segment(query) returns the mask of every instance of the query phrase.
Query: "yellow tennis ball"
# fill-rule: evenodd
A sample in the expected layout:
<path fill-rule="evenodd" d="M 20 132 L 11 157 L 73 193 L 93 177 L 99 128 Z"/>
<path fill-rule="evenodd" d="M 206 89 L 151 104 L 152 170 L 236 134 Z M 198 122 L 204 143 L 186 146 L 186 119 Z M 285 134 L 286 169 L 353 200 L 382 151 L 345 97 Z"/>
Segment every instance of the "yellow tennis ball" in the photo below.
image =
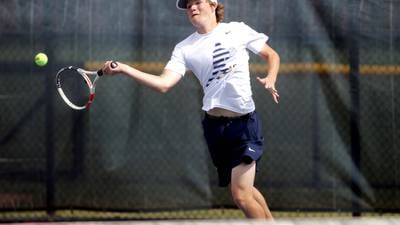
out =
<path fill-rule="evenodd" d="M 41 66 L 41 67 L 46 65 L 48 61 L 48 58 L 46 54 L 44 53 L 38 53 L 35 57 L 35 61 L 36 65 Z"/>

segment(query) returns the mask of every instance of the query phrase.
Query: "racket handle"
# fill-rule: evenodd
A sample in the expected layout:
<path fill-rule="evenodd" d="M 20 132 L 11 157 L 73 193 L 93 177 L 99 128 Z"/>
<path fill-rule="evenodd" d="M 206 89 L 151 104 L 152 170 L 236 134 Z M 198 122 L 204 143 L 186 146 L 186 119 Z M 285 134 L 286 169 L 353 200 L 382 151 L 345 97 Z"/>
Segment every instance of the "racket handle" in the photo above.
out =
<path fill-rule="evenodd" d="M 110 65 L 112 69 L 113 68 L 115 68 L 119 65 L 118 64 L 116 61 L 112 61 Z M 104 74 L 102 70 L 103 69 L 101 69 L 97 71 L 98 76 L 102 76 Z"/>

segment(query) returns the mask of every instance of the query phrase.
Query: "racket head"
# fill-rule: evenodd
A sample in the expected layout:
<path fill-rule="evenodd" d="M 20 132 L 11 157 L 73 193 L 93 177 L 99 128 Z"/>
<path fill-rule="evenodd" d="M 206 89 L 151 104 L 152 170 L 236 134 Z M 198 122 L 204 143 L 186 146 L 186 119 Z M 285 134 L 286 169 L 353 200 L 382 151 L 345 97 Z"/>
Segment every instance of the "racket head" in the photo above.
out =
<path fill-rule="evenodd" d="M 77 67 L 69 66 L 59 70 L 56 76 L 56 86 L 59 94 L 66 104 L 71 108 L 75 110 L 81 110 L 85 109 L 89 107 L 94 98 L 94 86 L 90 79 L 88 75 L 94 75 L 98 73 L 95 72 L 86 71 Z M 97 80 L 97 76 L 95 80 Z"/>

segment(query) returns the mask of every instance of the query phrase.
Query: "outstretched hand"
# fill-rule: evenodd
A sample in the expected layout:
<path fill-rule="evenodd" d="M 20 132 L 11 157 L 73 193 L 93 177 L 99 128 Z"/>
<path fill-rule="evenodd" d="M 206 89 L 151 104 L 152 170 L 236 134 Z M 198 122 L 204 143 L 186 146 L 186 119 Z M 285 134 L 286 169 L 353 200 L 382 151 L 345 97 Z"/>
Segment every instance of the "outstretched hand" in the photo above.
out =
<path fill-rule="evenodd" d="M 279 102 L 279 96 L 278 92 L 275 87 L 275 80 L 272 79 L 268 76 L 267 76 L 263 78 L 257 77 L 257 79 L 264 87 L 264 88 L 270 92 L 273 98 L 274 102 L 278 104 Z"/>

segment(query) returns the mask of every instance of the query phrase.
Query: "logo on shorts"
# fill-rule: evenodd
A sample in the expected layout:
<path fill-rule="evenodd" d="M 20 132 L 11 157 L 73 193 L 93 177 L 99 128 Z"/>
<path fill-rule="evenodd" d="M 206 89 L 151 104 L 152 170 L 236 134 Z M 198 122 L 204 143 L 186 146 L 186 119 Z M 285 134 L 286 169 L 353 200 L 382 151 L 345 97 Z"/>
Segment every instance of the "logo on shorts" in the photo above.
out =
<path fill-rule="evenodd" d="M 256 151 L 249 147 L 248 150 L 252 152 L 256 152 Z"/>

